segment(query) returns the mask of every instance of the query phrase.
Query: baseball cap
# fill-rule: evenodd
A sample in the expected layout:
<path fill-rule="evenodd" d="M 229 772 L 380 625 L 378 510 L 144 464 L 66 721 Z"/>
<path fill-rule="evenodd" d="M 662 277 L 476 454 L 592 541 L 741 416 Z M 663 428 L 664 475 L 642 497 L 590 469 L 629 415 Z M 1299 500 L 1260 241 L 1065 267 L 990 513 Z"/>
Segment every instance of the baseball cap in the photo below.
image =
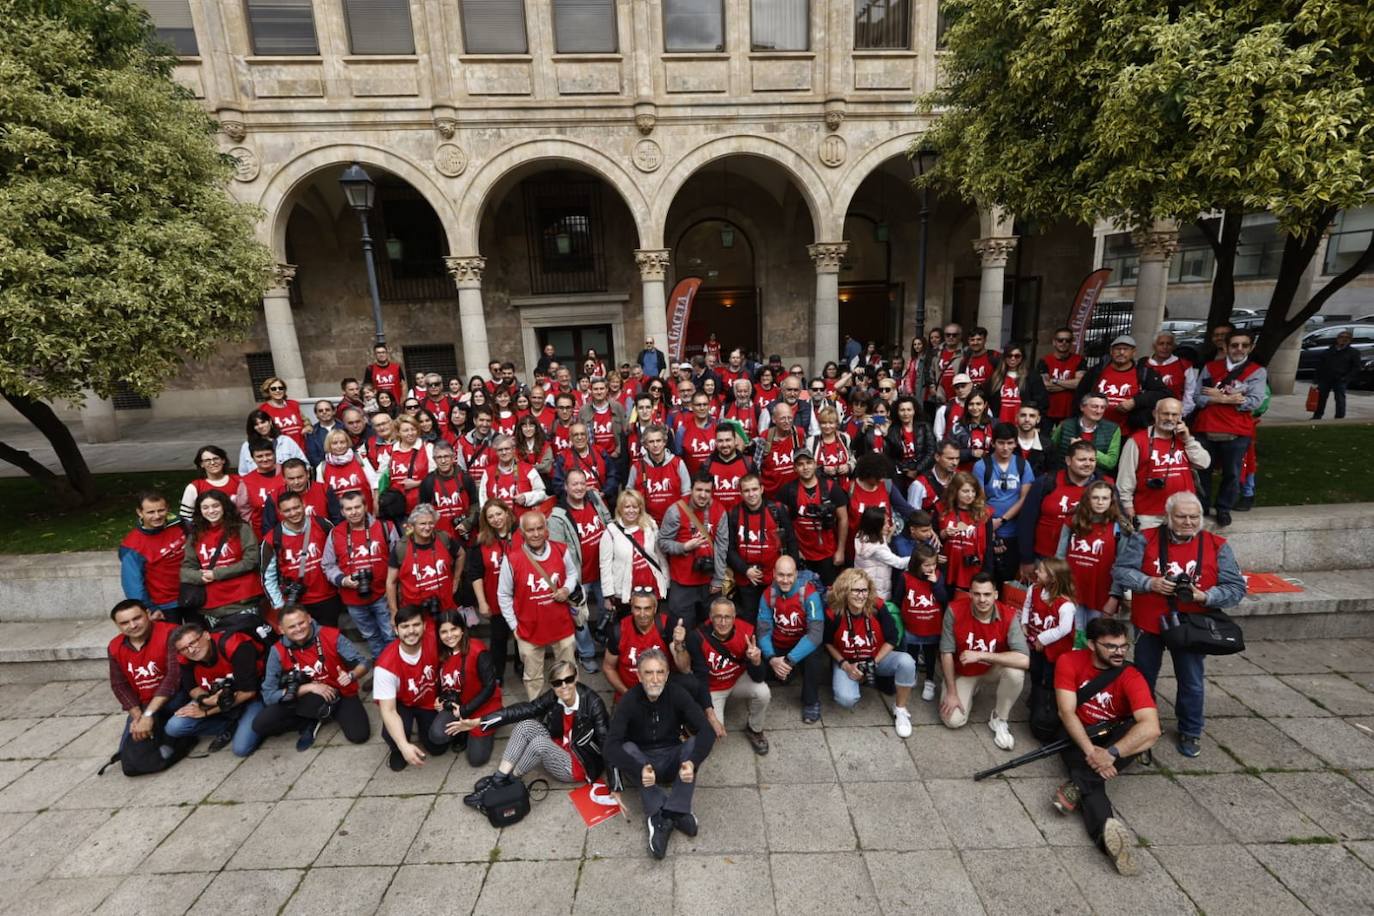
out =
<path fill-rule="evenodd" d="M 973 381 L 970 375 L 966 373 L 960 373 L 955 375 L 952 381 L 952 385 L 957 386 L 963 384 L 972 384 Z"/>
<path fill-rule="evenodd" d="M 1122 334 L 1113 339 L 1111 346 L 1114 347 L 1121 345 L 1128 346 L 1134 348 L 1138 346 L 1134 338 L 1130 335 L 1126 334 Z"/>
<path fill-rule="evenodd" d="M 682 362 L 676 367 L 680 370 L 690 370 L 693 368 L 691 363 L 687 362 Z"/>
<path fill-rule="evenodd" d="M 811 450 L 807 448 L 797 448 L 793 454 L 793 461 L 806 460 L 814 461 L 815 458 Z"/>

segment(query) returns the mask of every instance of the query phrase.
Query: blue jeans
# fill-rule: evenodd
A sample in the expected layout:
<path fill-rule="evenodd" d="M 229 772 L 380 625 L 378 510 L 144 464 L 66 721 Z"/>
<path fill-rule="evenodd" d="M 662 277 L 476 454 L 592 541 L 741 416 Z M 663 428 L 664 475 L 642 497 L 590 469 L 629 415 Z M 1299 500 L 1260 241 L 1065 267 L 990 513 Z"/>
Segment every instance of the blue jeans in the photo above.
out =
<path fill-rule="evenodd" d="M 878 676 L 891 676 L 898 687 L 913 687 L 916 682 L 916 668 L 914 659 L 908 652 L 893 650 L 876 663 L 875 671 Z M 861 694 L 861 683 L 850 678 L 839 665 L 834 665 L 832 673 L 832 690 L 835 702 L 843 708 L 851 709 L 858 704 Z"/>
<path fill-rule="evenodd" d="M 1179 734 L 1190 737 L 1200 737 L 1204 728 L 1205 655 L 1184 651 L 1170 652 L 1177 684 L 1175 703 Z M 1135 647 L 1134 663 L 1144 676 L 1153 694 L 1165 650 L 1162 637 L 1139 630 Z"/>
<path fill-rule="evenodd" d="M 374 661 L 387 646 L 397 638 L 392 625 L 390 612 L 384 595 L 369 605 L 347 605 L 347 611 L 368 645 Z"/>
<path fill-rule="evenodd" d="M 1242 465 L 1250 443 L 1250 437 L 1238 437 L 1232 440 L 1218 441 L 1204 437 L 1204 443 L 1211 457 L 1211 467 L 1200 473 L 1201 491 L 1199 495 L 1204 508 L 1213 504 L 1217 510 L 1229 512 L 1235 504 L 1238 494 Z M 1214 502 L 1212 498 L 1212 470 L 1219 470 L 1222 475 Z"/>
<path fill-rule="evenodd" d="M 603 606 L 603 596 L 600 582 L 592 583 L 585 583 L 580 584 L 589 609 L 588 625 L 576 629 L 574 634 L 575 640 L 575 652 L 578 658 L 586 659 L 597 657 L 597 648 L 590 631 L 590 625 L 606 612 Z"/>
<path fill-rule="evenodd" d="M 264 707 L 260 698 L 255 698 L 243 707 L 236 720 L 220 715 L 196 718 L 174 716 L 167 722 L 166 733 L 168 737 L 176 738 L 194 735 L 219 735 L 230 729 L 233 733 L 231 747 L 235 756 L 248 757 L 258 747 L 262 739 L 254 730 L 252 726 L 257 715 Z"/>

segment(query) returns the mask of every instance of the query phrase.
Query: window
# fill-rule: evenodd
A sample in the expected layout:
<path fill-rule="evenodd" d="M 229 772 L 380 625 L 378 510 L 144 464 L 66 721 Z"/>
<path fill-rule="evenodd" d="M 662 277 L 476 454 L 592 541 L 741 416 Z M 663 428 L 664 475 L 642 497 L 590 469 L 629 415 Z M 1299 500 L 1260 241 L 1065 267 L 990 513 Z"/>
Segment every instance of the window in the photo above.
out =
<path fill-rule="evenodd" d="M 447 272 L 443 257 L 448 253 L 446 237 L 438 215 L 417 191 L 405 184 L 379 183 L 377 191 L 377 219 L 374 225 L 374 253 L 380 297 L 385 301 L 409 301 L 448 300 L 457 298 L 457 288 Z"/>
<path fill-rule="evenodd" d="M 947 32 L 957 17 L 957 13 L 948 9 L 942 0 L 938 5 L 937 9 L 936 32 L 936 48 L 942 50 L 947 47 Z"/>
<path fill-rule="evenodd" d="M 1114 233 L 1105 238 L 1103 262 L 1102 267 L 1111 269 L 1113 272 L 1107 283 L 1117 286 L 1134 285 L 1139 271 L 1139 260 L 1138 251 L 1132 240 L 1130 233 Z"/>
<path fill-rule="evenodd" d="M 245 355 L 249 376 L 249 384 L 253 399 L 255 403 L 261 398 L 261 386 L 267 379 L 276 375 L 274 360 L 271 351 L 249 353 Z"/>
<path fill-rule="evenodd" d="M 855 30 L 855 48 L 859 50 L 906 49 L 911 48 L 911 0 L 855 0 L 856 17 Z"/>
<path fill-rule="evenodd" d="M 809 51 L 809 0 L 752 0 L 751 43 L 753 50 Z"/>
<path fill-rule="evenodd" d="M 1265 212 L 1244 215 L 1236 253 L 1234 276 L 1238 279 L 1269 278 L 1277 277 L 1284 246 L 1284 236 L 1279 232 L 1276 218 Z"/>
<path fill-rule="evenodd" d="M 580 53 L 614 53 L 618 47 L 615 8 L 613 0 L 555 0 L 553 7 L 556 52 L 561 54 Z"/>
<path fill-rule="evenodd" d="M 152 403 L 150 399 L 133 391 L 130 385 L 124 381 L 118 381 L 115 386 L 115 390 L 110 399 L 114 410 L 134 410 L 151 409 Z"/>
<path fill-rule="evenodd" d="M 594 325 L 573 325 L 536 328 L 536 334 L 540 349 L 550 344 L 555 347 L 555 360 L 570 367 L 575 378 L 579 374 L 582 360 L 589 349 L 593 349 L 609 368 L 616 361 L 613 346 L 613 327 L 608 324 Z"/>
<path fill-rule="evenodd" d="M 178 56 L 197 56 L 199 52 L 190 10 L 189 0 L 140 0 L 140 5 L 147 10 L 154 23 L 157 37 L 172 46 Z"/>
<path fill-rule="evenodd" d="M 381 55 L 385 54 L 408 55 L 415 53 L 409 0 L 344 0 L 344 10 L 350 41 L 350 51 L 356 55 Z"/>
<path fill-rule="evenodd" d="M 1170 263 L 1168 282 L 1210 282 L 1213 278 L 1215 259 L 1213 250 L 1201 230 L 1194 224 L 1185 224 L 1180 229 L 1179 246 Z M 1216 224 L 1219 232 L 1219 220 L 1213 220 Z"/>
<path fill-rule="evenodd" d="M 669 52 L 713 51 L 717 52 L 725 50 L 723 0 L 663 0 L 665 50 Z"/>
<path fill-rule="evenodd" d="M 1374 207 L 1363 207 L 1340 212 L 1334 221 L 1327 246 L 1324 273 L 1331 275 L 1338 274 L 1349 268 L 1368 247 L 1374 234 Z M 1373 268 L 1366 268 L 1365 272 L 1370 272 Z"/>
<path fill-rule="evenodd" d="M 319 50 L 315 30 L 311 0 L 246 0 L 248 22 L 255 55 L 319 55 Z"/>
<path fill-rule="evenodd" d="M 469 54 L 526 54 L 528 49 L 525 26 L 523 0 L 461 0 L 465 51 Z"/>
<path fill-rule="evenodd" d="M 536 294 L 603 291 L 607 288 L 600 213 L 601 187 L 599 181 L 582 179 L 567 173 L 551 173 L 538 179 L 529 179 L 524 183 L 527 244 L 529 251 L 531 293 Z"/>
<path fill-rule="evenodd" d="M 420 372 L 439 374 L 446 380 L 460 376 L 457 366 L 456 350 L 454 344 L 426 344 L 402 346 L 402 363 L 413 378 L 414 374 Z"/>

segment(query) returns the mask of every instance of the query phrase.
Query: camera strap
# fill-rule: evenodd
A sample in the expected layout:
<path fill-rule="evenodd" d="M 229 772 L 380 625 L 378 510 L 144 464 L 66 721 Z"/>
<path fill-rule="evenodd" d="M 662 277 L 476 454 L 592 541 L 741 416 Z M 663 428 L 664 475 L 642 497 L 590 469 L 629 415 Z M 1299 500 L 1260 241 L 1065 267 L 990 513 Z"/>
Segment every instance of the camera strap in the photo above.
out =
<path fill-rule="evenodd" d="M 1167 524 L 1158 526 L 1159 536 L 1159 565 L 1161 577 L 1167 578 L 1169 562 L 1168 555 L 1168 527 Z M 1200 575 L 1203 564 L 1204 540 L 1204 532 L 1199 532 L 1196 536 L 1198 543 L 1195 573 Z M 1180 612 L 1179 604 L 1176 596 L 1172 594 L 1165 597 L 1170 611 L 1176 614 Z"/>
<path fill-rule="evenodd" d="M 663 570 L 656 560 L 646 552 L 644 548 L 634 537 L 630 535 L 620 523 L 617 521 L 612 523 L 628 541 L 635 550 L 653 569 L 657 573 L 662 574 Z M 646 539 L 648 535 L 647 529 L 641 527 L 639 530 L 644 532 Z"/>
<path fill-rule="evenodd" d="M 723 656 L 742 668 L 748 668 L 746 661 L 730 652 L 725 646 L 715 635 L 708 620 L 701 631 L 704 638 L 709 641 L 716 651 Z"/>
<path fill-rule="evenodd" d="M 545 585 L 549 588 L 551 595 L 558 590 L 540 562 L 535 556 L 527 544 L 522 544 L 522 550 L 527 558 L 534 566 Z"/>
<path fill-rule="evenodd" d="M 228 525 L 224 525 L 224 529 L 216 549 L 205 568 L 207 570 L 213 570 L 217 564 L 226 545 L 229 535 Z"/>
<path fill-rule="evenodd" d="M 704 539 L 708 542 L 709 547 L 712 543 L 712 539 L 706 530 L 704 525 L 690 507 L 686 500 L 679 500 L 678 505 L 680 512 L 686 515 L 687 518 L 698 536 Z"/>
<path fill-rule="evenodd" d="M 1099 692 L 1112 684 L 1127 668 L 1131 667 L 1130 663 L 1126 663 L 1119 667 L 1111 667 L 1101 672 L 1078 689 L 1076 693 L 1076 705 L 1080 706 L 1089 701 Z"/>

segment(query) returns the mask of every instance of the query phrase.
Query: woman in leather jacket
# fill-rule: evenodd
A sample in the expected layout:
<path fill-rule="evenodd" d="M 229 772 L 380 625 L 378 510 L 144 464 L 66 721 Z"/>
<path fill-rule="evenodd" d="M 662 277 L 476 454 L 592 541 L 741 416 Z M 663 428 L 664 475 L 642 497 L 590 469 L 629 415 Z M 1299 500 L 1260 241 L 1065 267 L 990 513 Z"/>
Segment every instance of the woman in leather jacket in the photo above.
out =
<path fill-rule="evenodd" d="M 507 724 L 515 724 L 501 761 L 495 773 L 478 780 L 471 795 L 465 797 L 465 803 L 477 808 L 482 793 L 491 786 L 507 783 L 540 766 L 553 778 L 568 783 L 593 782 L 603 773 L 605 766 L 603 754 L 609 727 L 609 717 L 603 701 L 591 688 L 577 682 L 577 668 L 570 662 L 561 661 L 554 664 L 549 675 L 550 688 L 532 701 L 505 707 L 477 719 L 462 720 L 459 727 L 463 730 L 479 727 L 488 730 Z"/>

